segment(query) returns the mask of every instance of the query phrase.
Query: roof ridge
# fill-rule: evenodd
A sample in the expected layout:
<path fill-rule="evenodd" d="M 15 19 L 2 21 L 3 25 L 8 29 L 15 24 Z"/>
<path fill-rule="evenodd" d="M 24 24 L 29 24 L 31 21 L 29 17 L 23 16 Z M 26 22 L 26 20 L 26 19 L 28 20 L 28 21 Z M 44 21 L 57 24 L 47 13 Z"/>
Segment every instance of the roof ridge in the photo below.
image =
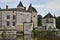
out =
<path fill-rule="evenodd" d="M 46 16 L 42 17 L 45 18 L 53 18 L 53 15 L 49 12 Z"/>

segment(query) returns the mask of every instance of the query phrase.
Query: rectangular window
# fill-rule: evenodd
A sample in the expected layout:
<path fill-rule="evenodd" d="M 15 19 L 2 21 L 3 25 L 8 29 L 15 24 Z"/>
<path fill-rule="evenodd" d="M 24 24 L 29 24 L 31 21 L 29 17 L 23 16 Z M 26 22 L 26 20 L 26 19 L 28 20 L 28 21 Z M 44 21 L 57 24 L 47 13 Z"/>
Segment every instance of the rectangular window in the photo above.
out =
<path fill-rule="evenodd" d="M 13 19 L 16 19 L 15 15 L 13 15 Z"/>
<path fill-rule="evenodd" d="M 15 26 L 15 22 L 13 22 L 13 26 Z"/>
<path fill-rule="evenodd" d="M 10 15 L 7 15 L 7 19 L 10 19 Z"/>
<path fill-rule="evenodd" d="M 8 20 L 7 22 L 7 26 L 10 26 L 10 22 Z"/>

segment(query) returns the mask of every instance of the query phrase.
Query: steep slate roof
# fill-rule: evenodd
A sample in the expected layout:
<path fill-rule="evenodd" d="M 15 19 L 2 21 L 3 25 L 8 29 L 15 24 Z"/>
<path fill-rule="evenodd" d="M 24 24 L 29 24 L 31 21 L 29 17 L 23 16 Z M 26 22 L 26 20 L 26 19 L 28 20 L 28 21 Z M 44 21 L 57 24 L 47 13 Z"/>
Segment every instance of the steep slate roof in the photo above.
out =
<path fill-rule="evenodd" d="M 32 12 L 32 4 L 29 5 L 31 6 L 29 6 L 27 11 L 30 12 Z"/>
<path fill-rule="evenodd" d="M 19 11 L 30 12 L 36 12 L 37 14 L 37 11 L 34 7 L 33 8 L 31 3 L 30 6 L 29 5 L 28 10 L 24 10 L 27 8 L 22 5 L 24 4 L 22 4 L 21 0 L 17 6 L 18 7 L 23 7 L 25 8 L 24 9 L 20 8 L 10 8 L 4 9 L 0 9 L 0 11 Z"/>
<path fill-rule="evenodd" d="M 29 12 L 33 12 L 32 11 L 37 13 L 37 11 L 33 6 L 32 8 L 32 4 L 29 5 L 31 6 L 29 6 L 27 11 Z"/>
<path fill-rule="evenodd" d="M 37 10 L 33 7 L 32 6 L 32 11 L 37 13 Z"/>
<path fill-rule="evenodd" d="M 55 18 L 51 15 L 50 11 L 46 16 L 42 17 L 45 18 Z"/>
<path fill-rule="evenodd" d="M 21 1 L 20 2 L 17 7 L 24 7 Z"/>
<path fill-rule="evenodd" d="M 25 9 L 19 8 L 12 8 L 4 9 L 0 9 L 0 11 L 22 11 L 26 12 L 25 8 L 26 8 L 26 7 L 23 6 L 22 2 L 20 1 L 17 7 L 23 7 Z"/>

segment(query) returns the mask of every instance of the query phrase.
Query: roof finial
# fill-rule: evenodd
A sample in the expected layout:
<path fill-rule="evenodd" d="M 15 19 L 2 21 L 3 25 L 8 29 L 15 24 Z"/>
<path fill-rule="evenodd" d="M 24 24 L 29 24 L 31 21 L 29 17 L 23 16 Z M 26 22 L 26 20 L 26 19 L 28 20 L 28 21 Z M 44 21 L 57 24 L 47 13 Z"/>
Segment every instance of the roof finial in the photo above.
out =
<path fill-rule="evenodd" d="M 54 18 L 56 18 L 55 14 L 54 13 Z"/>

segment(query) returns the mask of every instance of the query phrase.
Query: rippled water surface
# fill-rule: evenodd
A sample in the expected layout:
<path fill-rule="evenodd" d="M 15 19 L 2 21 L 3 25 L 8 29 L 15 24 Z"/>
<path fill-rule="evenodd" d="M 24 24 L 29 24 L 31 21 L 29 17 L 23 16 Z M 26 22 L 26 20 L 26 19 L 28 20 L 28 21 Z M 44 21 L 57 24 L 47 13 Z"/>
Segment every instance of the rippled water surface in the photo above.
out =
<path fill-rule="evenodd" d="M 0 40 L 60 40 L 60 38 L 58 37 L 53 37 L 47 38 L 44 36 L 45 37 L 39 36 L 25 35 L 23 36 L 24 35 L 19 36 L 13 35 L 3 35 L 5 36 L 0 36 Z"/>

